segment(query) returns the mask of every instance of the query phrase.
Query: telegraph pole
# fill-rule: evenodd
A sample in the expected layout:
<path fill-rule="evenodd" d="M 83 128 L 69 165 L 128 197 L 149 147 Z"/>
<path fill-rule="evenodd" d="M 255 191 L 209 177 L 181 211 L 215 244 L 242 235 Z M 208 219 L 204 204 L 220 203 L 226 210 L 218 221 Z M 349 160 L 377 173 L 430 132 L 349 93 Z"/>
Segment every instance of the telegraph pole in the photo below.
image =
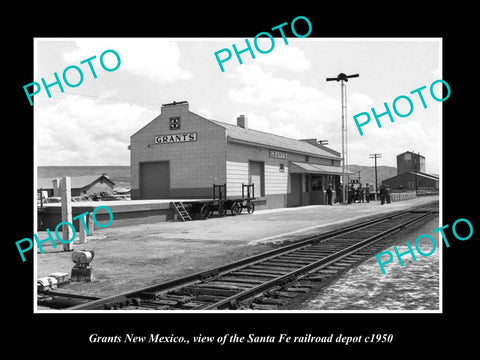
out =
<path fill-rule="evenodd" d="M 377 200 L 377 158 L 381 158 L 382 157 L 381 154 L 374 153 L 369 155 L 369 158 L 374 158 L 375 160 L 375 200 Z"/>
<path fill-rule="evenodd" d="M 347 164 L 348 164 L 346 147 L 346 126 L 345 122 L 347 105 L 346 107 L 346 86 L 343 82 L 348 82 L 348 78 L 359 77 L 359 74 L 348 75 L 341 73 L 335 78 L 326 78 L 326 81 L 341 81 L 341 104 L 342 126 L 342 191 L 343 203 L 346 204 L 345 181 L 345 169 Z"/>

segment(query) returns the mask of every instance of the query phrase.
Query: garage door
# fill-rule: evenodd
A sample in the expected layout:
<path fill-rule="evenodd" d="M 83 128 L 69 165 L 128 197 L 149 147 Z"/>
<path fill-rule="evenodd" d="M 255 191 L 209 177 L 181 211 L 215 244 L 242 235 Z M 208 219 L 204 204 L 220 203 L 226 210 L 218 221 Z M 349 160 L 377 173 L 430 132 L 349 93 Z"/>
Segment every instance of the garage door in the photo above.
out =
<path fill-rule="evenodd" d="M 140 163 L 140 193 L 142 199 L 161 199 L 168 198 L 170 194 L 170 183 L 169 162 L 147 162 L 145 163 Z"/>
<path fill-rule="evenodd" d="M 250 184 L 255 184 L 254 186 L 255 196 L 257 197 L 261 196 L 265 196 L 264 191 L 264 163 L 262 162 L 250 161 L 249 164 L 249 176 Z"/>

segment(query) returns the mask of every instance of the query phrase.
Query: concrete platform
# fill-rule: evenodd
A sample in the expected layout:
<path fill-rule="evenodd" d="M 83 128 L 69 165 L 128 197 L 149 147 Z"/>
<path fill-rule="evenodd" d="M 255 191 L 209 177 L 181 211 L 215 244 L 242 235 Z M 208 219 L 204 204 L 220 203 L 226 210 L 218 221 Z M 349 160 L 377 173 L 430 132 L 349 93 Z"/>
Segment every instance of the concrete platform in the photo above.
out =
<path fill-rule="evenodd" d="M 214 217 L 209 219 L 189 222 L 160 222 L 152 224 L 131 225 L 114 228 L 97 229 L 94 236 L 88 238 L 87 244 L 80 245 L 74 243 L 74 250 L 95 250 L 95 256 L 92 263 L 94 271 L 94 281 L 90 283 L 74 283 L 64 290 L 103 297 L 200 271 L 271 249 L 286 241 L 293 241 L 306 235 L 326 232 L 353 223 L 360 222 L 383 213 L 387 213 L 438 200 L 438 196 L 428 196 L 382 205 L 378 202 L 328 206 L 311 206 L 257 211 L 250 215 L 243 213 L 237 216 L 228 215 L 222 218 Z M 46 276 L 54 272 L 70 272 L 73 265 L 70 252 L 64 252 L 60 242 L 56 250 L 45 242 L 44 254 L 38 254 L 36 259 L 37 277 Z M 38 232 L 39 239 L 46 238 L 46 232 Z"/>
<path fill-rule="evenodd" d="M 101 206 L 106 206 L 113 212 L 113 221 L 110 227 L 122 226 L 131 224 L 154 223 L 161 221 L 173 220 L 174 216 L 174 212 L 169 205 L 173 201 L 180 201 L 173 199 L 159 199 L 157 200 L 130 200 L 108 201 L 95 201 L 71 202 L 72 210 L 72 218 L 89 211 L 90 215 L 94 209 Z M 43 205 L 43 210 L 38 213 L 41 218 L 39 229 L 42 230 L 49 228 L 50 230 L 55 229 L 56 225 L 61 221 L 61 203 L 48 203 Z M 97 220 L 101 223 L 109 221 L 109 216 L 105 210 L 102 209 L 96 213 Z M 206 201 L 209 199 L 182 199 L 183 202 L 197 202 Z M 79 220 L 74 220 L 73 225 L 78 231 Z"/>
<path fill-rule="evenodd" d="M 73 218 L 86 212 L 90 214 L 98 207 L 105 206 L 109 208 L 113 215 L 113 221 L 109 227 L 113 227 L 129 225 L 155 223 L 163 221 L 170 221 L 175 219 L 176 214 L 171 206 L 171 202 L 181 202 L 185 204 L 201 204 L 207 202 L 212 202 L 211 198 L 207 199 L 166 199 L 144 200 L 95 201 L 71 202 Z M 38 212 L 39 220 L 39 230 L 55 229 L 56 225 L 61 222 L 61 203 L 48 203 L 43 205 L 43 209 Z M 101 223 L 109 223 L 110 217 L 106 210 L 100 209 L 96 214 L 96 219 Z M 259 198 L 254 200 L 255 206 L 261 209 L 265 202 L 265 198 Z M 73 221 L 76 230 L 79 231 L 79 219 Z M 195 215 L 200 218 L 200 213 Z"/>

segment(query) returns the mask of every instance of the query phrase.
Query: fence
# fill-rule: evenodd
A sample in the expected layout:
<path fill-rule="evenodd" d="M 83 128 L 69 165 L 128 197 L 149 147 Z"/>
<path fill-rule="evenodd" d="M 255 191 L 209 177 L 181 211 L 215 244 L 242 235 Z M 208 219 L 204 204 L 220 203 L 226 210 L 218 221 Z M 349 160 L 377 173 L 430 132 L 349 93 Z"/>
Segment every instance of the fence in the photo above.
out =
<path fill-rule="evenodd" d="M 414 198 L 417 196 L 415 192 L 400 192 L 402 193 L 391 192 L 390 194 L 391 202 L 406 200 Z"/>

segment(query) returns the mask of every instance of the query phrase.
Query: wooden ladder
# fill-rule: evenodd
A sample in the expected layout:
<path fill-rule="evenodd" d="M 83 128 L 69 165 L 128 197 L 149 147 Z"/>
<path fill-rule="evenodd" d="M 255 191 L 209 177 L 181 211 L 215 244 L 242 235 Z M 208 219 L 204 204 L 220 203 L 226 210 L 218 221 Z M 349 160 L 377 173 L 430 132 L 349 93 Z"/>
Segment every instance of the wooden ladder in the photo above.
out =
<path fill-rule="evenodd" d="M 192 221 L 192 219 L 182 203 L 183 202 L 171 202 L 171 204 L 182 221 Z"/>

